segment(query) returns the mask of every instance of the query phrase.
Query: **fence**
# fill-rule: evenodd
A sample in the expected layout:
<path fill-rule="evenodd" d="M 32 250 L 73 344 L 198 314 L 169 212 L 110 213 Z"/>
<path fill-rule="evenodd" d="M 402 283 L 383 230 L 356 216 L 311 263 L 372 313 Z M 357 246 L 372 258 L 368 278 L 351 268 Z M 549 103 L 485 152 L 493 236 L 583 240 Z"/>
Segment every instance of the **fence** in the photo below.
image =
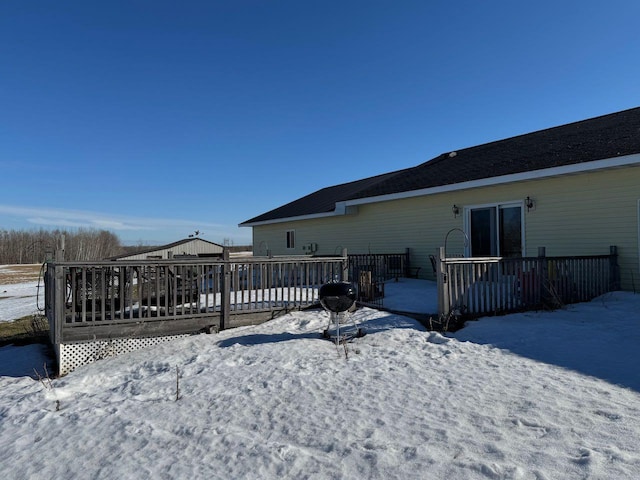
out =
<path fill-rule="evenodd" d="M 610 247 L 610 255 L 547 257 L 542 246 L 537 257 L 511 258 L 492 257 L 488 258 L 445 258 L 444 249 L 440 249 L 439 261 L 435 261 L 438 286 L 438 302 L 440 315 L 457 315 L 467 317 L 546 308 L 556 308 L 564 304 L 588 301 L 600 295 L 619 288 L 619 271 L 616 247 Z"/>
<path fill-rule="evenodd" d="M 117 339 L 163 337 L 187 334 L 202 330 L 214 330 L 260 322 L 274 317 L 280 312 L 310 306 L 318 301 L 317 293 L 321 285 L 329 281 L 347 279 L 347 256 L 318 258 L 307 257 L 239 258 L 229 259 L 224 260 L 190 259 L 83 262 L 48 262 L 45 276 L 45 310 L 50 326 L 51 341 L 60 356 L 60 345 L 81 342 L 112 341 Z"/>
<path fill-rule="evenodd" d="M 356 282 L 358 287 L 358 302 L 376 306 L 382 306 L 384 295 L 384 282 L 393 278 L 415 276 L 411 270 L 409 248 L 404 253 L 390 254 L 348 254 L 349 278 Z"/>

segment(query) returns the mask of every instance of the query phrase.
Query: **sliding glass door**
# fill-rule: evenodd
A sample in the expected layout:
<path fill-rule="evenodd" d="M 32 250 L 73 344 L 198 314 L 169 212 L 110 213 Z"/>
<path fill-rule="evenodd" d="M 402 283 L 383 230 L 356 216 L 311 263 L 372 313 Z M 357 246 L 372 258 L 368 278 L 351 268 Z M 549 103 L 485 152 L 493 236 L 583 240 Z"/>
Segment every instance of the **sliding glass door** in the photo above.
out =
<path fill-rule="evenodd" d="M 474 257 L 492 256 L 513 257 L 521 257 L 523 252 L 523 209 L 521 204 L 497 204 L 468 209 L 467 228 L 470 241 L 470 255 Z"/>
<path fill-rule="evenodd" d="M 485 257 L 498 255 L 498 244 L 496 235 L 497 231 L 496 222 L 496 208 L 492 207 L 488 208 L 479 208 L 470 210 L 470 227 L 471 255 L 476 257 L 481 256 Z"/>

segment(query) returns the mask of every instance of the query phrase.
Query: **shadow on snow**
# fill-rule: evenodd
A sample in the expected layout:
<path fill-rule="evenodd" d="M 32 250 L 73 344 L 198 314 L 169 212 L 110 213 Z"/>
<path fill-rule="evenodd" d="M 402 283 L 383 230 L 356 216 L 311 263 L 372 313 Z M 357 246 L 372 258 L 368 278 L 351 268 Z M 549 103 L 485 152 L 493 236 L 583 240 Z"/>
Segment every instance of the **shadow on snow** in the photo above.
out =
<path fill-rule="evenodd" d="M 314 339 L 325 340 L 322 335 L 322 332 L 329 324 L 327 317 L 327 324 L 317 331 L 296 333 L 285 332 L 269 334 L 249 334 L 226 339 L 218 342 L 218 346 L 224 348 L 236 345 L 250 346 L 271 343 L 275 343 L 306 339 Z M 376 318 L 366 319 L 363 321 L 356 320 L 356 327 L 364 330 L 367 335 L 375 334 L 384 331 L 395 329 L 412 329 L 424 331 L 424 327 L 418 322 L 410 318 L 389 313 Z M 353 327 L 349 319 L 344 325 L 345 330 Z"/>

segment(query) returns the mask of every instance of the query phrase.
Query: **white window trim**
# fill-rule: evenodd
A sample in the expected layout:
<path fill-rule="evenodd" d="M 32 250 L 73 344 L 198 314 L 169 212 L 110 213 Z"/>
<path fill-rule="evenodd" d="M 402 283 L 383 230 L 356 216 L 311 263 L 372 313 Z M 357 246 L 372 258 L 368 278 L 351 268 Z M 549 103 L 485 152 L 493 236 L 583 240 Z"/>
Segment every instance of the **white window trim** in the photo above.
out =
<path fill-rule="evenodd" d="M 286 244 L 286 249 L 289 250 L 294 250 L 295 248 L 296 240 L 295 229 L 291 229 L 286 231 L 286 236 L 285 240 Z M 290 234 L 291 236 L 292 242 L 290 242 L 289 242 Z M 290 243 L 293 245 L 291 246 L 290 247 Z"/>
<path fill-rule="evenodd" d="M 468 205 L 464 205 L 463 229 L 466 236 L 465 242 L 464 255 L 468 258 L 471 254 L 471 243 L 470 218 L 471 210 L 484 208 L 501 207 L 521 207 L 521 241 L 522 255 L 525 256 L 526 250 L 526 242 L 525 209 L 524 200 L 517 200 L 515 201 L 495 202 L 491 203 Z M 497 240 L 499 243 L 499 234 Z M 640 207 L 640 199 L 639 201 L 639 209 Z"/>

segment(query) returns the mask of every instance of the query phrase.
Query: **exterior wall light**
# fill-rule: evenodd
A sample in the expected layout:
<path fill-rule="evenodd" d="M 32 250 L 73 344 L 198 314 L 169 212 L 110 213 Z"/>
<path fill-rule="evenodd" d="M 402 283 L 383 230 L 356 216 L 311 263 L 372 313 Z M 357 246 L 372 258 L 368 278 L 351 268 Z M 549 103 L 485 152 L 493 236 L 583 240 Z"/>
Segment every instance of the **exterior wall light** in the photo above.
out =
<path fill-rule="evenodd" d="M 524 201 L 524 203 L 527 209 L 527 212 L 534 208 L 535 204 L 534 205 L 534 200 L 528 196 L 527 196 Z"/>
<path fill-rule="evenodd" d="M 454 215 L 454 217 L 457 217 L 460 213 L 460 207 L 454 204 L 452 208 L 452 211 Z"/>

